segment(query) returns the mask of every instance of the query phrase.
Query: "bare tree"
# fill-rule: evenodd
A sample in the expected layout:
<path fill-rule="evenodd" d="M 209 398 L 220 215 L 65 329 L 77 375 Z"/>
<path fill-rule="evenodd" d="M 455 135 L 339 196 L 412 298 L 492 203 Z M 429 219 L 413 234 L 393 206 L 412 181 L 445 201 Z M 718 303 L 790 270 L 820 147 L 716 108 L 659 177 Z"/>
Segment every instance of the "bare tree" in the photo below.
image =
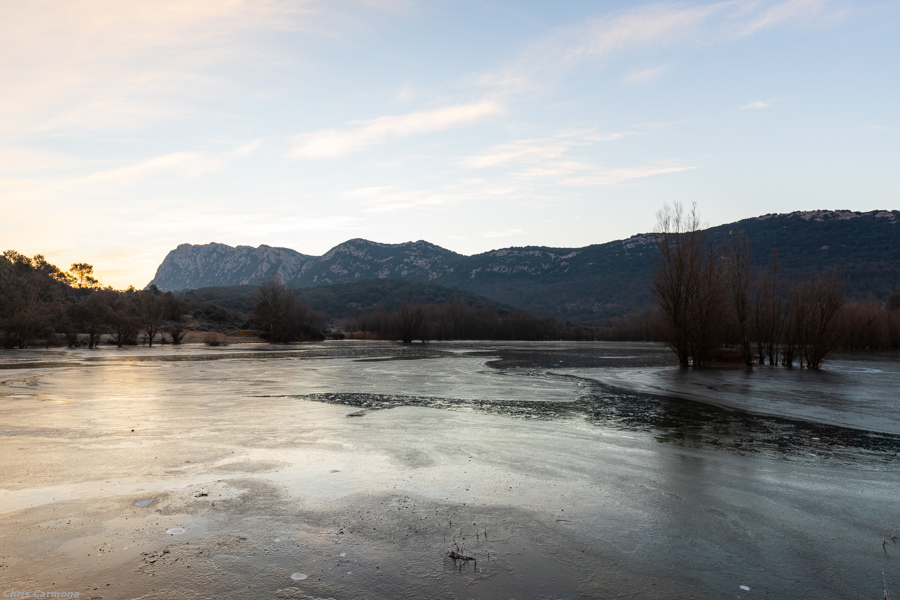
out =
<path fill-rule="evenodd" d="M 891 348 L 890 324 L 891 311 L 883 305 L 870 298 L 868 300 L 845 305 L 841 312 L 840 323 L 840 335 L 842 347 L 852 349 L 880 349 L 887 350 Z"/>
<path fill-rule="evenodd" d="M 119 348 L 127 345 L 136 345 L 140 328 L 140 323 L 138 311 L 136 306 L 129 294 L 111 292 L 111 303 L 112 313 L 111 317 L 113 340 Z"/>
<path fill-rule="evenodd" d="M 734 313 L 738 326 L 742 356 L 747 369 L 753 369 L 753 353 L 751 349 L 749 325 L 751 308 L 751 296 L 754 271 L 749 243 L 743 233 L 739 232 L 732 240 L 730 247 L 730 261 L 728 266 L 729 282 L 729 293 Z"/>
<path fill-rule="evenodd" d="M 179 318 L 172 321 L 168 328 L 168 332 L 171 337 L 173 344 L 178 345 L 183 341 L 187 331 L 185 325 L 184 321 L 179 315 Z"/>
<path fill-rule="evenodd" d="M 84 331 L 88 336 L 88 348 L 95 348 L 99 342 L 102 334 L 108 330 L 111 315 L 110 298 L 109 299 L 110 292 L 104 290 L 91 292 L 85 299 L 80 311 L 80 321 L 83 325 Z"/>
<path fill-rule="evenodd" d="M 272 343 L 287 343 L 301 338 L 308 325 L 307 313 L 308 309 L 299 289 L 285 287 L 281 278 L 277 274 L 261 281 L 253 301 L 253 317 Z"/>
<path fill-rule="evenodd" d="M 885 304 L 886 308 L 891 311 L 894 311 L 900 309 L 900 293 L 895 292 L 890 294 Z"/>
<path fill-rule="evenodd" d="M 151 289 L 141 291 L 137 293 L 137 314 L 140 326 L 145 332 L 147 337 L 148 345 L 152 347 L 155 336 L 159 333 L 165 319 L 167 306 L 164 302 L 160 292 L 156 286 L 152 286 Z"/>
<path fill-rule="evenodd" d="M 777 249 L 773 253 L 773 258 L 771 270 L 759 270 L 757 277 L 753 302 L 753 325 L 756 347 L 757 361 L 760 365 L 765 364 L 774 365 L 778 364 L 779 345 L 783 337 L 787 319 L 786 310 L 785 293 L 780 277 L 781 269 Z"/>
<path fill-rule="evenodd" d="M 842 340 L 839 318 L 844 302 L 844 282 L 834 273 L 813 279 L 802 279 L 792 286 L 781 345 L 782 361 L 783 366 L 791 366 L 796 359 L 801 368 L 818 369 L 829 354 L 841 345 Z"/>
<path fill-rule="evenodd" d="M 58 321 L 60 326 L 66 339 L 69 348 L 73 348 L 80 345 L 79 333 L 81 332 L 82 322 L 83 305 L 76 300 L 69 302 L 59 310 Z"/>
<path fill-rule="evenodd" d="M 691 275 L 696 266 L 697 232 L 700 227 L 700 221 L 695 204 L 687 215 L 679 202 L 673 206 L 665 205 L 657 214 L 656 241 L 659 252 L 659 259 L 651 280 L 651 289 L 661 311 L 660 334 L 665 343 L 675 352 L 681 367 L 688 367 L 690 357 L 689 334 L 689 309 L 690 295 L 689 291 Z"/>
<path fill-rule="evenodd" d="M 184 302 L 170 291 L 159 296 L 159 300 L 162 305 L 162 312 L 164 320 L 168 323 L 166 329 L 170 336 L 173 344 L 181 344 L 185 336 L 187 330 L 187 326 L 184 313 L 185 309 Z"/>
<path fill-rule="evenodd" d="M 701 222 L 695 203 L 688 213 L 679 202 L 671 206 L 665 205 L 657 214 L 656 239 L 659 256 L 651 282 L 651 289 L 660 309 L 659 335 L 675 353 L 682 367 L 692 365 L 699 368 L 709 361 L 713 350 L 721 343 L 724 296 L 721 269 L 715 248 L 701 227 Z"/>
<path fill-rule="evenodd" d="M 702 367 L 712 360 L 714 351 L 722 345 L 724 337 L 724 325 L 727 313 L 728 304 L 722 263 L 718 259 L 718 252 L 709 239 L 704 235 L 699 250 L 699 257 L 690 287 L 688 317 L 689 328 L 688 335 L 693 367 Z"/>
<path fill-rule="evenodd" d="M 805 301 L 801 308 L 805 312 L 800 346 L 801 362 L 805 359 L 807 368 L 818 369 L 827 356 L 838 347 L 840 340 L 837 325 L 837 317 L 843 305 L 845 283 L 833 272 L 829 275 L 823 275 L 814 280 L 802 282 L 798 286 Z"/>
<path fill-rule="evenodd" d="M 800 349 L 804 343 L 804 338 L 807 327 L 807 314 L 806 306 L 809 301 L 807 293 L 808 287 L 800 285 L 793 285 L 785 296 L 789 299 L 785 302 L 782 316 L 783 320 L 780 327 L 781 333 L 778 341 L 782 366 L 792 367 L 794 362 L 799 359 L 799 366 L 803 368 L 803 356 Z"/>
<path fill-rule="evenodd" d="M 415 339 L 420 339 L 424 342 L 427 336 L 427 313 L 423 304 L 419 303 L 412 305 L 404 302 L 399 308 L 395 310 L 392 317 L 394 326 L 398 336 L 405 345 L 411 343 Z"/>

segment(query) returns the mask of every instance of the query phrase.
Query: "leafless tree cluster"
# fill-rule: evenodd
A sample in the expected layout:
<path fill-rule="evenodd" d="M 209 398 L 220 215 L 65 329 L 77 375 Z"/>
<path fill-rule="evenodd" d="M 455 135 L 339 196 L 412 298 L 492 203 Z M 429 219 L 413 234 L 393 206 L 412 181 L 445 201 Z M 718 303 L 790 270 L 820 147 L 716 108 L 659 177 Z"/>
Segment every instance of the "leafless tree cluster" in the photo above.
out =
<path fill-rule="evenodd" d="M 761 364 L 767 362 L 771 365 L 780 364 L 791 367 L 795 361 L 802 367 L 818 369 L 827 355 L 842 345 L 838 321 L 844 302 L 844 284 L 832 273 L 813 279 L 804 279 L 782 287 L 777 299 L 773 301 L 769 291 L 766 296 L 766 301 L 756 312 L 767 327 L 757 332 L 757 361 Z M 766 281 L 770 275 L 764 274 L 759 277 L 768 288 L 774 285 Z M 765 352 L 760 352 L 760 348 L 765 348 Z"/>
<path fill-rule="evenodd" d="M 682 367 L 700 367 L 715 362 L 724 345 L 737 348 L 737 354 L 747 368 L 752 368 L 754 362 L 804 367 L 818 369 L 828 354 L 840 346 L 842 340 L 838 323 L 844 301 L 844 284 L 833 274 L 811 279 L 788 282 L 782 280 L 776 256 L 771 269 L 756 270 L 749 245 L 741 233 L 735 234 L 727 245 L 717 244 L 702 228 L 696 204 L 688 211 L 679 203 L 658 211 L 656 233 L 660 259 L 652 278 L 652 290 L 659 308 L 658 334 L 675 353 Z"/>
<path fill-rule="evenodd" d="M 900 348 L 900 302 L 892 302 L 890 298 L 886 304 L 882 304 L 870 299 L 865 301 L 856 302 L 845 305 L 839 316 L 838 325 L 842 342 L 841 347 L 850 350 L 896 350 Z M 900 299 L 900 294 L 894 294 L 892 298 Z"/>
<path fill-rule="evenodd" d="M 486 305 L 472 305 L 462 300 L 444 304 L 405 304 L 391 312 L 382 308 L 358 316 L 345 322 L 343 327 L 354 337 L 402 340 L 407 343 L 417 340 L 597 340 L 598 331 L 590 327 L 557 322 L 553 319 L 538 316 L 520 311 L 505 312 Z"/>
<path fill-rule="evenodd" d="M 429 318 L 429 310 L 423 303 L 412 304 L 404 302 L 401 306 L 391 312 L 380 307 L 374 311 L 362 313 L 355 318 L 346 320 L 344 324 L 345 331 L 351 332 L 351 337 L 381 339 L 398 339 L 407 344 L 419 339 L 424 343 L 431 339 L 432 324 Z"/>
<path fill-rule="evenodd" d="M 718 260 L 718 250 L 702 229 L 700 218 L 695 206 L 687 213 L 681 204 L 667 205 L 658 212 L 656 235 L 660 258 L 651 281 L 651 288 L 661 312 L 660 335 L 675 353 L 681 366 L 702 366 L 710 362 L 714 350 L 721 345 L 724 310 L 727 299 L 726 275 L 723 264 Z"/>
<path fill-rule="evenodd" d="M 168 332 L 172 343 L 179 344 L 184 337 L 183 307 L 171 292 L 163 293 L 153 285 L 149 289 L 137 291 L 132 288 L 123 292 L 108 289 L 94 290 L 81 300 L 73 304 L 68 331 L 75 332 L 73 336 L 66 334 L 68 340 L 76 345 L 79 331 L 88 334 L 87 346 L 93 348 L 98 342 L 102 333 L 110 334 L 112 343 L 120 347 L 142 343 L 152 346 L 158 339 L 163 339 L 164 330 Z"/>
<path fill-rule="evenodd" d="M 261 281 L 253 300 L 253 318 L 258 327 L 271 342 L 281 344 L 299 340 L 318 338 L 323 327 L 325 318 L 321 313 L 310 311 L 299 289 L 286 287 L 278 274 Z"/>
<path fill-rule="evenodd" d="M 660 314 L 658 306 L 646 309 L 635 311 L 608 320 L 595 328 L 596 339 L 606 341 L 662 341 L 659 332 Z"/>
<path fill-rule="evenodd" d="M 393 324 L 398 336 L 404 344 L 409 344 L 415 339 L 421 339 L 423 343 L 427 341 L 429 327 L 428 320 L 428 316 L 424 305 L 420 303 L 415 304 L 411 304 L 404 302 L 392 315 Z"/>

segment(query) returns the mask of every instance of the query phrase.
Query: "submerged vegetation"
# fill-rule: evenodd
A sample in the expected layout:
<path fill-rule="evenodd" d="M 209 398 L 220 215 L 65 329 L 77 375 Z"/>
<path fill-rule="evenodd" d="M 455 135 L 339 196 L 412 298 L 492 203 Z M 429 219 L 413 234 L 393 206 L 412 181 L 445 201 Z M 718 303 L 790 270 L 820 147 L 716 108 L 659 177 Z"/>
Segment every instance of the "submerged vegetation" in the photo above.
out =
<path fill-rule="evenodd" d="M 866 347 L 895 348 L 900 344 L 900 325 L 896 308 L 900 303 L 893 294 L 885 306 L 877 307 L 871 302 L 848 305 L 845 298 L 845 284 L 832 270 L 815 277 L 786 279 L 782 277 L 776 250 L 769 267 L 756 268 L 749 243 L 739 232 L 723 245 L 702 229 L 696 206 L 687 212 L 681 204 L 663 207 L 657 216 L 656 242 L 660 254 L 650 283 L 658 309 L 654 321 L 657 334 L 675 353 L 682 367 L 700 367 L 721 361 L 740 362 L 750 369 L 756 363 L 818 369 L 829 354 L 837 349 Z"/>
<path fill-rule="evenodd" d="M 350 337 L 382 339 L 399 339 L 406 343 L 416 340 L 531 340 L 538 341 L 555 340 L 580 341 L 601 339 L 601 329 L 568 323 L 560 323 L 554 319 L 538 316 L 518 310 L 506 310 L 486 305 L 473 305 L 461 300 L 450 303 L 430 305 L 405 303 L 392 311 L 381 309 L 364 313 L 355 318 L 345 320 L 344 327 Z"/>

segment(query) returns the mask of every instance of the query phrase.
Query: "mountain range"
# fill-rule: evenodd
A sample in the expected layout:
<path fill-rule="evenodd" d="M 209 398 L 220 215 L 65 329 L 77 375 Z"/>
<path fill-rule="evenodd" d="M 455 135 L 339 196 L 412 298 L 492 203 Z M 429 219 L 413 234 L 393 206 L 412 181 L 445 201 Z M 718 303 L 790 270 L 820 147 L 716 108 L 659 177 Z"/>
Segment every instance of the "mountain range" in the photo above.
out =
<path fill-rule="evenodd" d="M 165 291 L 223 286 L 256 285 L 261 279 L 277 273 L 288 285 L 307 288 L 349 283 L 370 279 L 399 279 L 436 284 L 483 296 L 499 303 L 563 320 L 593 323 L 651 305 L 650 276 L 657 253 L 653 234 L 641 234 L 622 240 L 578 248 L 512 247 L 466 256 L 425 241 L 386 244 L 360 239 L 347 240 L 321 256 L 305 255 L 287 248 L 236 246 L 214 243 L 200 245 L 182 244 L 168 254 L 150 283 Z M 785 276 L 812 275 L 834 268 L 846 281 L 849 296 L 881 299 L 900 288 L 900 211 L 853 212 L 824 210 L 765 215 L 711 228 L 707 232 L 721 243 L 743 231 L 758 264 L 771 265 L 774 249 Z"/>

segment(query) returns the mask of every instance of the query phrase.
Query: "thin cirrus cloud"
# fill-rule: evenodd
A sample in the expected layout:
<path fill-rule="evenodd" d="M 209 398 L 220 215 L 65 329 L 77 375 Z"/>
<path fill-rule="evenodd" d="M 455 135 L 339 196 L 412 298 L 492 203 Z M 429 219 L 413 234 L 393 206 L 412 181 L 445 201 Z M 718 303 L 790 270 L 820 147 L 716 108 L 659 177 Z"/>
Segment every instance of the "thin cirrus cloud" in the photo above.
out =
<path fill-rule="evenodd" d="M 389 185 L 364 187 L 348 191 L 342 195 L 347 199 L 356 202 L 360 210 L 367 213 L 382 213 L 407 210 L 415 208 L 443 209 L 466 204 L 492 203 L 498 200 L 521 202 L 527 200 L 550 204 L 555 204 L 561 200 L 559 190 L 563 188 L 583 187 L 593 189 L 627 184 L 631 181 L 692 170 L 696 166 L 673 163 L 658 163 L 615 168 L 605 168 L 589 162 L 571 161 L 554 161 L 546 165 L 536 165 L 527 169 L 510 172 L 498 179 L 460 179 L 453 183 L 436 187 L 418 188 L 411 184 L 400 182 Z M 504 229 L 506 235 L 522 233 Z M 500 237 L 499 232 L 491 232 L 495 234 L 487 237 Z"/>
<path fill-rule="evenodd" d="M 453 202 L 455 198 L 444 189 L 413 190 L 409 189 L 403 184 L 394 184 L 381 186 L 373 186 L 355 189 L 344 193 L 343 196 L 359 203 L 362 210 L 368 213 L 380 213 L 404 210 L 416 207 L 433 207 Z"/>
<path fill-rule="evenodd" d="M 772 106 L 778 99 L 772 98 L 773 99 L 753 101 L 742 106 L 741 107 L 742 110 L 751 110 L 768 108 Z"/>
<path fill-rule="evenodd" d="M 194 178 L 206 173 L 221 170 L 226 162 L 220 157 L 216 157 L 194 152 L 176 152 L 151 158 L 147 160 L 114 169 L 92 173 L 79 178 L 80 182 L 87 184 L 108 184 L 132 183 L 163 172 L 174 172 L 190 178 Z"/>
<path fill-rule="evenodd" d="M 470 125 L 478 120 L 501 113 L 504 108 L 498 103 L 489 99 L 470 103 L 414 112 L 396 116 L 388 115 L 369 120 L 351 122 L 346 129 L 325 129 L 294 136 L 292 149 L 288 153 L 289 158 L 310 160 L 339 158 L 394 139 L 399 139 L 421 134 L 445 130 L 453 127 Z"/>
<path fill-rule="evenodd" d="M 633 180 L 667 174 L 677 173 L 692 170 L 695 166 L 683 165 L 646 165 L 646 166 L 606 169 L 602 169 L 590 174 L 563 179 L 560 183 L 570 186 L 585 186 L 596 187 L 618 185 Z"/>
<path fill-rule="evenodd" d="M 546 78 L 559 76 L 566 68 L 572 68 L 585 61 L 606 61 L 619 54 L 651 47 L 682 45 L 702 46 L 736 40 L 774 27 L 796 25 L 807 26 L 815 23 L 840 19 L 847 13 L 831 6 L 829 0 L 746 1 L 726 0 L 707 4 L 660 3 L 630 9 L 611 17 L 593 18 L 573 26 L 557 28 L 524 50 L 515 61 L 501 68 L 479 76 L 475 81 L 479 84 L 509 92 L 517 92 L 536 87 Z M 660 69 L 648 69 L 626 76 L 625 83 L 638 83 L 660 74 Z"/>
<path fill-rule="evenodd" d="M 611 133 L 604 133 L 594 130 L 565 131 L 551 137 L 520 140 L 495 146 L 484 152 L 459 159 L 458 164 L 468 169 L 482 169 L 494 167 L 505 167 L 509 169 L 503 178 L 520 189 L 543 183 L 571 187 L 599 187 L 621 185 L 633 180 L 691 170 L 697 167 L 670 162 L 614 168 L 598 166 L 595 159 L 588 157 L 576 158 L 569 156 L 573 151 L 590 146 L 598 142 L 610 142 L 646 133 L 642 131 L 627 131 Z"/>
<path fill-rule="evenodd" d="M 629 74 L 622 79 L 623 83 L 630 85 L 638 85 L 647 83 L 658 78 L 665 73 L 666 69 L 665 67 L 654 67 L 635 71 Z"/>
<path fill-rule="evenodd" d="M 533 87 L 541 80 L 553 73 L 556 77 L 566 68 L 571 68 L 584 61 L 602 59 L 619 52 L 695 37 L 700 26 L 712 16 L 725 10 L 727 2 L 704 6 L 686 6 L 679 4 L 660 4 L 640 7 L 629 10 L 614 17 L 591 19 L 577 25 L 558 28 L 524 50 L 514 62 L 500 69 L 481 76 L 476 80 L 481 84 L 514 92 Z"/>
<path fill-rule="evenodd" d="M 69 203 L 74 198 L 87 196 L 95 199 L 101 196 L 119 194 L 124 186 L 133 185 L 152 176 L 160 177 L 167 173 L 193 178 L 209 172 L 220 170 L 226 162 L 220 158 L 193 152 L 175 152 L 115 168 L 98 170 L 84 174 L 50 178 L 25 178 L 21 177 L 0 179 L 0 196 L 17 200 L 17 204 L 28 203 L 45 203 L 56 204 L 66 198 Z"/>
<path fill-rule="evenodd" d="M 478 179 L 462 179 L 439 186 L 416 187 L 413 183 L 399 182 L 390 185 L 365 187 L 345 192 L 343 196 L 358 203 L 360 210 L 369 213 L 384 213 L 415 208 L 423 208 L 438 209 L 467 203 L 490 202 L 499 199 L 506 199 L 522 197 L 524 191 L 512 183 Z"/>
<path fill-rule="evenodd" d="M 66 172 L 83 166 L 84 161 L 64 154 L 22 146 L 0 146 L 0 177 L 17 176 L 29 176 L 34 174 Z"/>
<path fill-rule="evenodd" d="M 189 151 L 179 151 L 153 157 L 112 168 L 92 170 L 86 173 L 49 178 L 17 176 L 0 179 L 0 193 L 12 198 L 27 199 L 38 201 L 68 195 L 118 193 L 123 186 L 133 185 L 151 177 L 159 178 L 169 174 L 188 179 L 195 179 L 211 172 L 219 171 L 233 161 L 243 159 L 255 152 L 261 145 L 260 140 L 255 140 L 223 153 L 208 153 Z M 31 170 L 46 171 L 44 155 L 38 154 L 34 157 L 35 165 Z M 90 163 L 75 163 L 82 171 Z"/>
<path fill-rule="evenodd" d="M 751 35 L 758 31 L 786 24 L 809 24 L 811 18 L 822 17 L 829 20 L 840 19 L 846 12 L 837 9 L 829 10 L 829 3 L 825 0 L 789 0 L 784 2 L 778 2 L 770 5 L 762 4 L 762 9 L 756 12 L 750 11 L 751 17 L 738 30 L 738 34 Z"/>
<path fill-rule="evenodd" d="M 900 131 L 900 129 L 896 128 L 889 127 L 881 125 L 869 123 L 861 123 L 860 126 L 866 129 L 874 131 L 891 132 L 896 132 Z"/>
<path fill-rule="evenodd" d="M 639 135 L 638 131 L 630 131 L 607 133 L 600 132 L 594 129 L 564 131 L 549 137 L 519 140 L 494 146 L 483 152 L 464 157 L 457 161 L 460 166 L 472 169 L 479 169 L 502 166 L 514 163 L 532 163 L 558 159 L 574 148 L 588 146 L 598 142 L 616 141 L 630 136 Z"/>
<path fill-rule="evenodd" d="M 3 75 L 4 92 L 0 97 L 0 111 L 4 116 L 0 131 L 9 139 L 62 130 L 86 131 L 134 129 L 190 115 L 203 114 L 201 101 L 226 91 L 233 94 L 241 88 L 234 75 L 258 64 L 270 64 L 283 59 L 270 42 L 277 34 L 301 32 L 309 36 L 340 36 L 362 26 L 359 15 L 371 11 L 393 11 L 405 5 L 407 0 L 230 0 L 222 3 L 205 0 L 69 0 L 65 1 L 0 2 L 0 22 L 4 23 L 0 44 L 0 71 Z M 226 75 L 220 66 L 227 65 L 232 73 Z"/>
<path fill-rule="evenodd" d="M 209 153 L 186 151 L 180 151 L 154 157 L 117 168 L 91 173 L 77 178 L 74 182 L 84 184 L 107 184 L 112 185 L 133 183 L 155 175 L 170 173 L 191 179 L 213 172 L 221 170 L 233 161 L 243 159 L 256 152 L 261 146 L 261 140 L 255 140 L 241 145 L 229 151 L 220 153 Z"/>

